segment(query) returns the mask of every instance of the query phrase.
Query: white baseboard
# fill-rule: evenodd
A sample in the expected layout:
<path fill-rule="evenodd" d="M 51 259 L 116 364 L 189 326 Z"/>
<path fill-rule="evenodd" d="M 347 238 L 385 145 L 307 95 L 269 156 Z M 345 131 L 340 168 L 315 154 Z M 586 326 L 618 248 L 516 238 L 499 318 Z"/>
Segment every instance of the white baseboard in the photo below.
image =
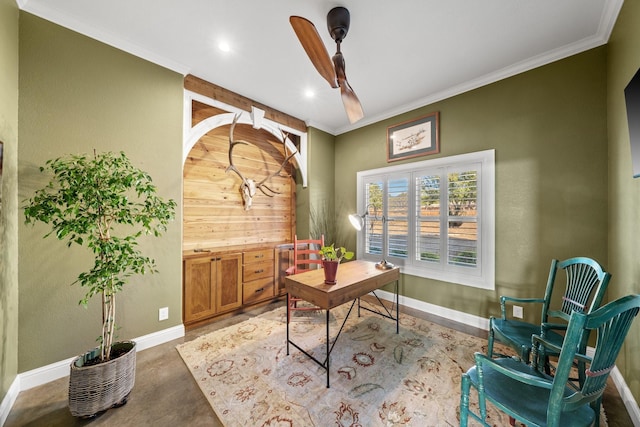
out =
<path fill-rule="evenodd" d="M 20 392 L 69 375 L 69 367 L 75 357 L 68 359 L 50 364 L 36 369 L 24 372 L 18 375 L 20 387 Z M 136 350 L 141 351 L 155 346 L 184 336 L 185 332 L 183 324 L 177 326 L 149 334 L 133 339 L 136 343 Z"/>
<path fill-rule="evenodd" d="M 20 382 L 19 377 L 16 377 L 9 388 L 5 396 L 0 404 L 0 426 L 3 426 L 7 419 L 10 411 L 17 398 L 20 391 Z"/>
<path fill-rule="evenodd" d="M 135 339 L 137 351 L 139 351 L 153 347 L 185 336 L 185 326 L 181 324 L 174 327 L 166 329 L 160 331 L 145 335 Z"/>
<path fill-rule="evenodd" d="M 18 377 L 20 381 L 20 391 L 24 391 L 32 388 L 64 377 L 69 375 L 69 366 L 75 357 L 73 357 L 57 362 L 19 374 Z"/>
<path fill-rule="evenodd" d="M 629 388 L 617 367 L 615 367 L 611 372 L 611 377 L 621 397 L 631 419 L 635 427 L 640 427 L 640 409 Z"/>
<path fill-rule="evenodd" d="M 489 325 L 489 320 L 484 318 L 459 311 L 432 304 L 400 295 L 399 300 L 400 305 L 419 310 L 423 312 L 432 314 L 467 325 L 488 331 Z M 392 302 L 396 294 L 387 291 L 376 290 L 375 293 L 381 298 Z"/>

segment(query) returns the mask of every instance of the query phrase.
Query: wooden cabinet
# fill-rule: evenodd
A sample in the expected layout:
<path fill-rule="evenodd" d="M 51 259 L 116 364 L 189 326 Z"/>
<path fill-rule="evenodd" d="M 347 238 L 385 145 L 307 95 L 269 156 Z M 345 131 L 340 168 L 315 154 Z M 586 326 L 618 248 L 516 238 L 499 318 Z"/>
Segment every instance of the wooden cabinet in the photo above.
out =
<path fill-rule="evenodd" d="M 241 269 L 242 253 L 233 253 L 217 254 L 212 252 L 200 257 L 189 258 L 184 260 L 184 285 L 183 314 L 185 323 L 191 323 L 211 317 L 215 315 L 241 307 L 242 303 Z"/>
<path fill-rule="evenodd" d="M 256 250 L 251 250 L 243 252 L 243 304 L 248 305 L 274 297 L 274 252 L 273 248 L 267 248 Z"/>
<path fill-rule="evenodd" d="M 272 246 L 253 247 L 237 246 L 208 251 L 183 251 L 183 320 L 185 325 L 196 325 L 219 315 L 282 296 L 285 292 L 284 283 L 285 270 L 289 267 L 292 250 L 292 244 L 276 244 Z"/>

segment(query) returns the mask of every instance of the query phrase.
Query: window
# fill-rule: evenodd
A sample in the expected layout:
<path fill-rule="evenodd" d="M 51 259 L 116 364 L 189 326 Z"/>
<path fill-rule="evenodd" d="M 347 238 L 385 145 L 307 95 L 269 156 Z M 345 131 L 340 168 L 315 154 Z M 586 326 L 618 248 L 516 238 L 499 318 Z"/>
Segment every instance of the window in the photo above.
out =
<path fill-rule="evenodd" d="M 357 204 L 359 213 L 367 212 L 363 229 L 358 235 L 357 249 L 359 258 L 377 262 L 384 259 L 401 267 L 402 273 L 487 289 L 494 289 L 495 249 L 495 196 L 494 149 L 480 152 L 357 172 Z"/>

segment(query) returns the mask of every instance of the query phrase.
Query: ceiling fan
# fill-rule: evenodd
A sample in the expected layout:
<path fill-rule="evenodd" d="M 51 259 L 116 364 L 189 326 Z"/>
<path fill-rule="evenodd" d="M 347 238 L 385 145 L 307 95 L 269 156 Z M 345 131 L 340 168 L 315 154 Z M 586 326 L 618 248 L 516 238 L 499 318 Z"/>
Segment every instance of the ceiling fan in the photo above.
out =
<path fill-rule="evenodd" d="M 352 124 L 361 119 L 364 115 L 360 101 L 347 81 L 345 70 L 345 61 L 340 49 L 342 40 L 346 37 L 350 23 L 350 13 L 345 7 L 334 7 L 327 15 L 327 26 L 330 34 L 336 43 L 337 49 L 336 54 L 331 58 L 313 23 L 305 18 L 297 16 L 291 16 L 289 20 L 298 38 L 311 61 L 322 77 L 328 81 L 332 88 L 340 88 L 342 100 L 349 120 Z"/>

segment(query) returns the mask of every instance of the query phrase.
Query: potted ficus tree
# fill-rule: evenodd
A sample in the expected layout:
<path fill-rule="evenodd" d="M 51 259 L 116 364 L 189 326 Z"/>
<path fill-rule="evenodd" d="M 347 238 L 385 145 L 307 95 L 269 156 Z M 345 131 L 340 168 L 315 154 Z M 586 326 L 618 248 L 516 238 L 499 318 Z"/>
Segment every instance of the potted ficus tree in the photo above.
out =
<path fill-rule="evenodd" d="M 176 201 L 160 199 L 150 176 L 133 165 L 124 153 L 107 152 L 98 154 L 91 155 L 73 155 L 47 161 L 39 171 L 52 174 L 49 183 L 24 202 L 26 224 L 44 222 L 52 228 L 44 237 L 54 234 L 58 239 L 67 241 L 67 247 L 74 244 L 85 246 L 93 252 L 94 264 L 90 270 L 80 273 L 76 282 L 87 290 L 80 304 L 86 307 L 92 297 L 99 296 L 102 304 L 102 325 L 97 348 L 75 359 L 71 365 L 69 393 L 69 406 L 73 416 L 92 417 L 110 408 L 125 404 L 135 379 L 135 341 L 113 343 L 116 326 L 116 294 L 121 291 L 129 278 L 134 275 L 157 272 L 154 260 L 142 254 L 138 247 L 138 238 L 144 234 L 160 235 L 175 216 Z"/>
<path fill-rule="evenodd" d="M 335 284 L 339 264 L 344 259 L 350 260 L 354 256 L 354 252 L 348 251 L 343 247 L 335 248 L 334 243 L 329 246 L 323 246 L 320 250 L 320 255 L 322 256 L 322 260 L 326 284 Z"/>

